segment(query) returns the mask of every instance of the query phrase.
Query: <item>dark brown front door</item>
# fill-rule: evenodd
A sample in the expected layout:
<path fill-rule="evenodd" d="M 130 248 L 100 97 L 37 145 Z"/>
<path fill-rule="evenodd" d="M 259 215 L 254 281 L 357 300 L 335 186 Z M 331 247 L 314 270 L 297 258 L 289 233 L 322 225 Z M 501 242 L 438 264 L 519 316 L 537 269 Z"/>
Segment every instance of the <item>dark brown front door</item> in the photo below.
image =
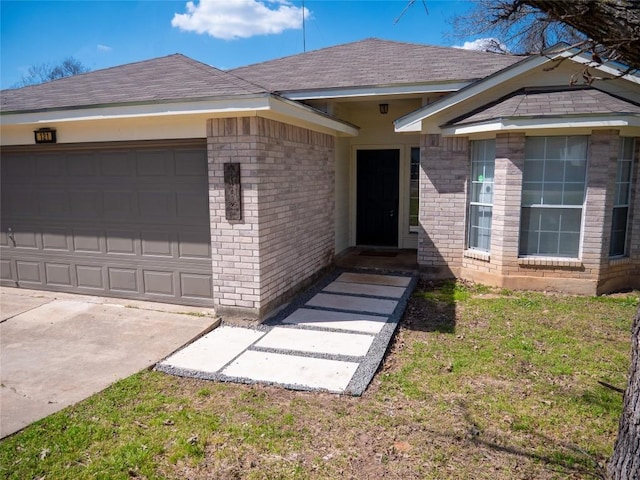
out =
<path fill-rule="evenodd" d="M 399 150 L 394 149 L 386 150 L 357 150 L 357 213 L 356 238 L 357 244 L 363 245 L 398 247 L 398 210 L 399 188 Z"/>

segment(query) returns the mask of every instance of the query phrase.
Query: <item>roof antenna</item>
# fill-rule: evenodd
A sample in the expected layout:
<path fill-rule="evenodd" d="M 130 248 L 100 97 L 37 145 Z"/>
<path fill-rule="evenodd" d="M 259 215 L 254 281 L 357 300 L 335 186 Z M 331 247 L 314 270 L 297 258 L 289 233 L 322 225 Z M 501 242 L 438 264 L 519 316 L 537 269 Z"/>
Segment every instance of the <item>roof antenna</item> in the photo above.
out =
<path fill-rule="evenodd" d="M 303 52 L 306 53 L 306 38 L 305 17 L 305 2 L 306 1 L 302 0 L 302 19 L 303 39 Z"/>

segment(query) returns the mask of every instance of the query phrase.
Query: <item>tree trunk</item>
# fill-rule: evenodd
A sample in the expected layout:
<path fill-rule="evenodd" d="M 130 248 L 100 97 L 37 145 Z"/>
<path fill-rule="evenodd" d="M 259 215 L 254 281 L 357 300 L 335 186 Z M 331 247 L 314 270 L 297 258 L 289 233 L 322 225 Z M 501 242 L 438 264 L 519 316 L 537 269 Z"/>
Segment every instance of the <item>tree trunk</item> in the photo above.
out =
<path fill-rule="evenodd" d="M 550 17 L 571 26 L 587 35 L 596 42 L 608 48 L 610 52 L 615 52 L 624 63 L 633 68 L 640 68 L 640 7 L 637 0 L 573 0 L 569 1 L 547 0 L 516 0 L 545 12 Z"/>
<path fill-rule="evenodd" d="M 640 306 L 634 318 L 632 330 L 632 340 L 631 363 L 629 371 L 628 385 L 624 396 L 623 407 L 623 412 L 620 419 L 618 436 L 615 445 L 613 455 L 607 467 L 607 475 L 612 480 L 638 480 L 640 476 Z"/>

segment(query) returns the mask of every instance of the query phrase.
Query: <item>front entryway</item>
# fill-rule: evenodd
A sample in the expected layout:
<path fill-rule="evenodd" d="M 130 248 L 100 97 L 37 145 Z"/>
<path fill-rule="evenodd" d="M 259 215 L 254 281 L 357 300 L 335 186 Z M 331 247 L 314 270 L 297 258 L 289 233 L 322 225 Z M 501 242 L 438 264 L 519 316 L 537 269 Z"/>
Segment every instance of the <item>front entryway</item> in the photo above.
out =
<path fill-rule="evenodd" d="M 358 245 L 385 246 L 398 247 L 399 167 L 400 150 L 396 149 L 387 149 L 383 150 L 357 150 L 357 206 L 356 241 Z"/>

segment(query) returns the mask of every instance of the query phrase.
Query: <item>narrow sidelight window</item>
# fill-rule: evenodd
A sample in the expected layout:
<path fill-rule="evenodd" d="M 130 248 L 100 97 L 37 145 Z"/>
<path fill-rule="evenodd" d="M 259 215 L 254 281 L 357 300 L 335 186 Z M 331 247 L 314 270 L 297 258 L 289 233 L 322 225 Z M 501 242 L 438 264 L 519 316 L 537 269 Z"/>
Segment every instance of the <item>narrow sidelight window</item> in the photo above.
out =
<path fill-rule="evenodd" d="M 486 252 L 490 251 L 494 179 L 495 157 L 495 140 L 471 141 L 471 173 L 469 206 L 468 248 Z"/>
<path fill-rule="evenodd" d="M 525 144 L 525 159 L 523 176 L 520 245 L 519 252 L 521 256 L 539 256 L 579 258 L 586 176 L 588 136 L 560 136 L 558 137 L 527 137 Z"/>
<path fill-rule="evenodd" d="M 411 147 L 410 180 L 409 216 L 409 229 L 410 233 L 417 233 L 419 230 L 418 216 L 419 212 L 419 182 L 420 160 L 420 148 L 416 147 Z"/>
<path fill-rule="evenodd" d="M 620 137 L 620 148 L 617 163 L 616 185 L 612 221 L 610 251 L 610 256 L 623 256 L 627 254 L 628 221 L 632 182 L 634 139 L 630 137 Z"/>

